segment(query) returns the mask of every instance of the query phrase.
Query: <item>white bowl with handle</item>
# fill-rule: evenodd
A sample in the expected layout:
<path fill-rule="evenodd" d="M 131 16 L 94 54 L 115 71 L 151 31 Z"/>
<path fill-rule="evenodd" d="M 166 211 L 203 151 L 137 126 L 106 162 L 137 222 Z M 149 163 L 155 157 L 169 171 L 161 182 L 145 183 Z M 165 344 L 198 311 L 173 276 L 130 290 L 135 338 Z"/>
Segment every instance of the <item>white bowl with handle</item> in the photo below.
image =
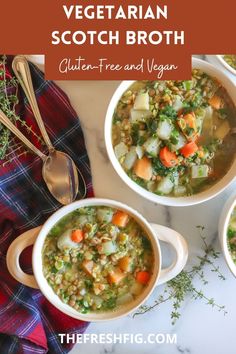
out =
<path fill-rule="evenodd" d="M 188 248 L 185 239 L 177 232 L 169 228 L 159 225 L 149 223 L 142 215 L 132 208 L 126 205 L 116 201 L 105 199 L 90 198 L 85 200 L 77 201 L 60 209 L 49 218 L 42 227 L 35 228 L 26 232 L 14 240 L 10 246 L 7 253 L 7 262 L 8 270 L 15 279 L 27 286 L 40 289 L 48 301 L 64 313 L 79 320 L 88 321 L 105 321 L 115 319 L 126 315 L 142 304 L 150 295 L 156 286 L 164 283 L 178 275 L 185 265 L 188 257 Z M 92 312 L 84 314 L 77 311 L 65 303 L 63 303 L 50 286 L 43 274 L 42 250 L 45 239 L 53 226 L 62 218 L 68 214 L 79 208 L 88 206 L 106 206 L 116 208 L 124 211 L 134 218 L 143 229 L 151 242 L 154 256 L 153 272 L 148 284 L 141 294 L 132 302 L 121 306 L 111 311 L 101 312 Z M 162 258 L 159 240 L 166 242 L 174 248 L 176 256 L 172 264 L 167 269 L 161 269 Z M 33 245 L 32 263 L 33 267 L 33 275 L 29 275 L 23 272 L 19 263 L 19 257 L 23 250 L 30 245 Z"/>
<path fill-rule="evenodd" d="M 113 115 L 118 102 L 123 94 L 135 81 L 123 81 L 116 90 L 111 99 L 106 113 L 104 133 L 105 137 L 105 142 L 108 156 L 115 170 L 120 177 L 130 188 L 143 197 L 153 202 L 160 204 L 171 206 L 187 206 L 201 203 L 210 199 L 217 195 L 221 192 L 235 180 L 236 162 L 236 158 L 231 167 L 224 177 L 220 179 L 217 183 L 202 192 L 190 196 L 176 197 L 161 196 L 147 190 L 140 186 L 129 177 L 123 169 L 115 155 L 112 142 L 112 127 Z M 236 91 L 235 86 L 223 71 L 204 61 L 193 57 L 192 66 L 194 68 L 200 69 L 218 80 L 225 88 L 236 106 Z"/>

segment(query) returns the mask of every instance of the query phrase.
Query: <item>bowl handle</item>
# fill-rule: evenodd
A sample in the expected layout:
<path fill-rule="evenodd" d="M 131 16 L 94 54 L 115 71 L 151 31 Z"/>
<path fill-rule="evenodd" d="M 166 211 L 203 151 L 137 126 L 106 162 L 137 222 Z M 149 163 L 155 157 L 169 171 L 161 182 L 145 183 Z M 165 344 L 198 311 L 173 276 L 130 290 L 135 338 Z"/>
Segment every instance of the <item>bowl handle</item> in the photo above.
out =
<path fill-rule="evenodd" d="M 19 236 L 13 241 L 8 249 L 7 254 L 6 260 L 8 269 L 11 275 L 18 281 L 23 284 L 33 288 L 37 289 L 39 288 L 35 278 L 33 275 L 26 274 L 21 268 L 19 263 L 19 259 L 20 255 L 26 247 L 33 245 L 36 239 L 41 228 L 41 226 L 27 231 Z"/>
<path fill-rule="evenodd" d="M 175 249 L 176 255 L 175 259 L 169 267 L 160 270 L 160 276 L 157 282 L 157 285 L 163 284 L 177 276 L 182 270 L 186 264 L 188 257 L 188 247 L 186 242 L 182 235 L 174 230 L 164 226 L 155 224 L 151 224 L 155 234 L 158 239 L 167 243 L 168 243 Z"/>

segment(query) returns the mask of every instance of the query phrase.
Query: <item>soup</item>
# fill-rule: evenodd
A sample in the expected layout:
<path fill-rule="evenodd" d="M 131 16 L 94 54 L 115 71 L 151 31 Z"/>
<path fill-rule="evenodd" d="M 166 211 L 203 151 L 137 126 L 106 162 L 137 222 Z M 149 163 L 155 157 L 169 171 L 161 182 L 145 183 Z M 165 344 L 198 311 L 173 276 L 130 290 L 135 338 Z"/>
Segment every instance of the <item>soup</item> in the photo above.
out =
<path fill-rule="evenodd" d="M 125 172 L 131 179 L 142 187 L 155 194 L 175 197 L 188 196 L 203 191 L 213 185 L 225 175 L 233 162 L 236 149 L 236 140 L 233 134 L 235 125 L 236 109 L 230 97 L 218 81 L 197 69 L 193 69 L 191 81 L 136 81 L 121 97 L 114 111 L 112 129 L 112 141 L 115 154 Z"/>
<path fill-rule="evenodd" d="M 236 55 L 224 55 L 223 58 L 227 63 L 229 65 L 234 69 L 236 70 Z"/>
<path fill-rule="evenodd" d="M 153 252 L 150 241 L 141 227 L 132 217 L 122 211 L 107 207 L 94 207 L 79 208 L 63 218 L 54 226 L 46 237 L 42 252 L 43 266 L 43 273 L 49 284 L 62 301 L 82 313 L 93 311 L 104 311 L 114 309 L 118 306 L 131 302 L 140 294 L 147 285 L 152 274 Z"/>
<path fill-rule="evenodd" d="M 233 260 L 236 264 L 236 207 L 235 207 L 231 215 L 227 231 L 227 234 L 228 246 Z"/>

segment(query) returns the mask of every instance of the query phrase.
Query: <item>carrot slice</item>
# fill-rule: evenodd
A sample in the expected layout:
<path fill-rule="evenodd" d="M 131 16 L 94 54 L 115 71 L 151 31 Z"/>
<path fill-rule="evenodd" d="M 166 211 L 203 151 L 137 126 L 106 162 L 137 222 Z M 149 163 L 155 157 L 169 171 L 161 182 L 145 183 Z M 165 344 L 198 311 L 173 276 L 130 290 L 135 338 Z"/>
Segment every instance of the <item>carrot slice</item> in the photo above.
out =
<path fill-rule="evenodd" d="M 141 272 L 137 272 L 136 277 L 137 282 L 138 282 L 142 284 L 147 284 L 150 278 L 150 273 L 146 271 L 139 271 Z"/>
<path fill-rule="evenodd" d="M 209 99 L 209 103 L 213 108 L 217 109 L 217 110 L 221 108 L 222 104 L 222 101 L 220 97 L 216 95 L 215 95 Z"/>
<path fill-rule="evenodd" d="M 150 180 L 152 176 L 152 167 L 151 160 L 145 156 L 141 159 L 137 160 L 137 161 L 134 166 L 134 173 L 139 177 L 145 180 Z"/>
<path fill-rule="evenodd" d="M 173 167 L 177 165 L 178 163 L 178 159 L 177 155 L 173 152 L 170 151 L 166 145 L 165 147 L 160 150 L 160 159 L 163 165 L 167 167 Z"/>
<path fill-rule="evenodd" d="M 187 158 L 194 154 L 197 150 L 198 152 L 198 148 L 197 144 L 193 141 L 192 141 L 188 143 L 182 148 L 181 148 L 180 152 L 183 156 Z"/>
<path fill-rule="evenodd" d="M 80 243 L 83 239 L 83 231 L 80 229 L 75 229 L 77 230 L 73 230 L 71 235 L 71 239 L 73 242 Z"/>
<path fill-rule="evenodd" d="M 112 221 L 113 224 L 119 227 L 125 227 L 129 220 L 129 215 L 126 213 L 122 211 L 118 210 L 113 216 Z"/>

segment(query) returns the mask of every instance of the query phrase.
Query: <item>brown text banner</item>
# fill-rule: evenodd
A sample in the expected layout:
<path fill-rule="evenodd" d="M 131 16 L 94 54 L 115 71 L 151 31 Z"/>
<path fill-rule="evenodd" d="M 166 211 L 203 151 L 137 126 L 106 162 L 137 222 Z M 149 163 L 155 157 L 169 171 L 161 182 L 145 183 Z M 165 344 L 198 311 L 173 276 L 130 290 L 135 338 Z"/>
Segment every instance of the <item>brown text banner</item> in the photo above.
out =
<path fill-rule="evenodd" d="M 22 53 L 27 54 L 46 54 L 46 75 L 48 79 L 96 79 L 100 80 L 119 79 L 186 79 L 190 77 L 192 54 L 212 54 L 235 53 L 236 47 L 232 32 L 234 21 L 235 0 L 226 0 L 222 3 L 214 0 L 200 0 L 196 1 L 182 0 L 151 1 L 141 0 L 98 0 L 94 1 L 84 0 L 79 1 L 67 0 L 42 0 L 36 3 L 29 0 L 14 1 L 3 2 L 1 7 L 3 34 L 1 40 L 2 52 L 8 54 Z"/>

